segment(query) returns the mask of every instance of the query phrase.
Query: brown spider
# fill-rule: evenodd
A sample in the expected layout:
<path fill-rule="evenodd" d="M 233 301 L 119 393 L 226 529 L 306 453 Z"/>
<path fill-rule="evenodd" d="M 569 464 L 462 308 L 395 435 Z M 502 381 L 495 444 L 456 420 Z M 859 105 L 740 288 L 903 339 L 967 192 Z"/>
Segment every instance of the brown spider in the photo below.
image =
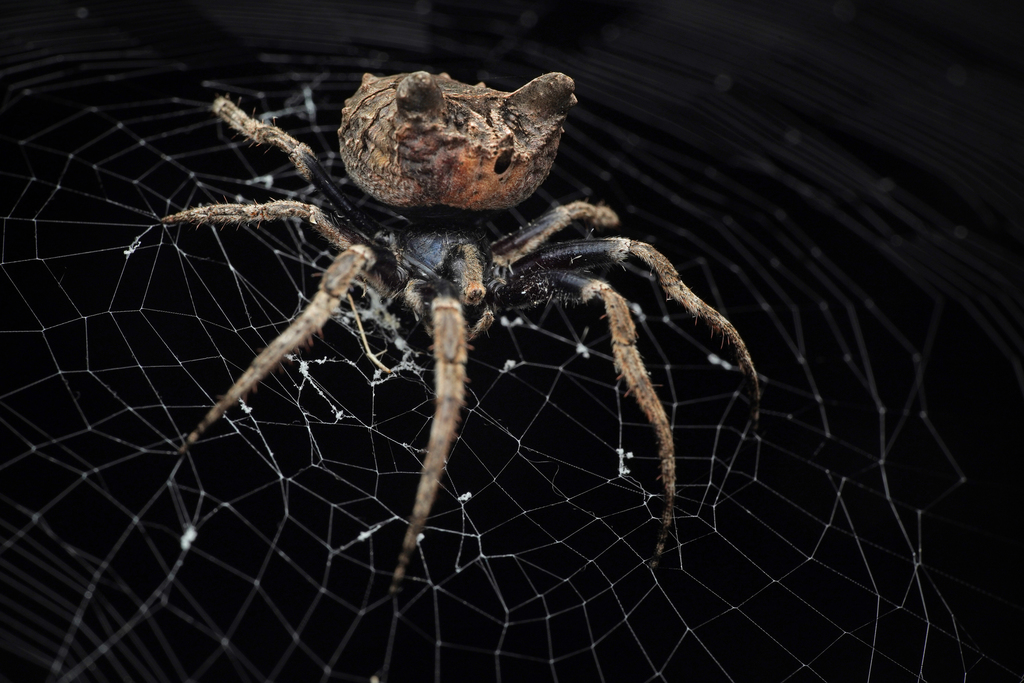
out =
<path fill-rule="evenodd" d="M 461 83 L 444 74 L 413 73 L 379 77 L 367 74 L 342 111 L 341 152 L 349 177 L 364 191 L 411 220 L 411 225 L 387 229 L 353 206 L 337 188 L 310 148 L 275 126 L 252 119 L 225 97 L 216 98 L 212 112 L 254 142 L 284 149 L 300 174 L 328 199 L 330 209 L 286 199 L 262 204 L 221 204 L 192 208 L 161 219 L 165 223 L 249 225 L 292 216 L 308 222 L 340 252 L 323 274 L 317 294 L 291 324 L 265 348 L 183 442 L 182 453 L 290 353 L 320 331 L 356 282 L 374 289 L 386 298 L 398 298 L 425 323 L 434 340 L 436 406 L 418 489 L 390 588 L 397 593 L 432 508 L 464 403 L 468 340 L 489 329 L 498 312 L 535 306 L 555 298 L 567 302 L 602 301 L 609 322 L 615 367 L 652 425 L 658 440 L 665 504 L 651 567 L 657 567 L 671 526 L 675 491 L 675 449 L 668 419 L 635 346 L 637 333 L 625 300 L 609 284 L 589 274 L 590 270 L 635 256 L 652 269 L 667 294 L 732 342 L 749 388 L 752 418 L 756 423 L 759 399 L 758 379 L 744 342 L 730 323 L 686 288 L 672 264 L 649 244 L 621 237 L 546 243 L 551 236 L 577 219 L 599 227 L 616 227 L 620 220 L 610 208 L 578 201 L 556 207 L 513 234 L 489 242 L 479 222 L 487 213 L 513 207 L 531 195 L 546 177 L 555 158 L 565 116 L 576 101 L 573 81 L 561 73 L 544 74 L 511 94 Z"/>

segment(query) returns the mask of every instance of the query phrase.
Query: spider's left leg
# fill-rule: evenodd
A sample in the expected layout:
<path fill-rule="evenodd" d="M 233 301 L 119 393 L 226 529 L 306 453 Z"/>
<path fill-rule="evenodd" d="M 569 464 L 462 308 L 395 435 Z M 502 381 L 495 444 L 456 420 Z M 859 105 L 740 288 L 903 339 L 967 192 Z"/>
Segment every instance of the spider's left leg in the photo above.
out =
<path fill-rule="evenodd" d="M 663 289 L 669 297 L 682 305 L 696 318 L 702 319 L 715 331 L 721 332 L 725 340 L 732 344 L 740 370 L 745 376 L 750 403 L 750 417 L 753 427 L 757 428 L 759 420 L 760 398 L 760 389 L 758 376 L 745 343 L 733 325 L 715 309 L 707 304 L 691 291 L 682 281 L 678 272 L 669 260 L 651 245 L 643 242 L 621 238 L 611 238 L 611 241 L 620 241 L 626 245 L 629 253 L 643 261 L 656 275 Z"/>
<path fill-rule="evenodd" d="M 465 369 L 467 357 L 466 325 L 459 300 L 453 292 L 435 296 L 429 304 L 430 308 L 434 343 L 436 404 L 426 453 L 414 505 L 390 588 L 391 595 L 397 593 L 405 576 L 408 564 L 415 549 L 437 495 L 443 470 L 454 439 L 464 400 L 466 376 Z"/>
<path fill-rule="evenodd" d="M 495 295 L 501 306 L 511 308 L 531 306 L 554 295 L 565 300 L 586 301 L 600 299 L 604 304 L 609 324 L 615 368 L 619 373 L 655 431 L 659 449 L 660 466 L 665 498 L 661 528 L 650 564 L 653 569 L 659 564 L 673 519 L 676 478 L 674 444 L 669 421 L 636 347 L 637 332 L 625 299 L 606 282 L 568 270 L 539 270 L 512 277 Z M 576 244 L 594 244 L 594 242 L 581 242 Z"/>
<path fill-rule="evenodd" d="M 280 364 L 285 355 L 305 343 L 320 330 L 340 304 L 341 299 L 349 290 L 354 279 L 373 266 L 378 256 L 371 247 L 364 245 L 354 245 L 338 255 L 322 276 L 319 290 L 299 316 L 253 360 L 249 367 L 217 402 L 185 440 L 178 452 L 184 453 L 199 439 L 206 430 Z"/>
<path fill-rule="evenodd" d="M 586 222 L 597 229 L 609 229 L 619 226 L 619 218 L 611 208 L 582 201 L 576 201 L 568 204 L 554 207 L 526 226 L 515 232 L 504 236 L 494 241 L 490 246 L 495 265 L 506 266 L 539 248 L 553 235 L 577 220 Z"/>
<path fill-rule="evenodd" d="M 673 264 L 650 244 L 622 237 L 602 238 L 604 239 L 576 240 L 541 246 L 510 265 L 514 277 L 524 278 L 543 271 L 564 269 L 576 271 L 622 262 L 632 256 L 637 257 L 651 268 L 668 297 L 683 305 L 695 318 L 704 320 L 713 330 L 721 333 L 726 341 L 733 345 L 738 365 L 745 377 L 747 391 L 750 398 L 750 416 L 753 426 L 757 427 L 759 417 L 760 391 L 758 376 L 744 341 L 735 328 L 723 315 L 703 301 L 684 284 Z"/>

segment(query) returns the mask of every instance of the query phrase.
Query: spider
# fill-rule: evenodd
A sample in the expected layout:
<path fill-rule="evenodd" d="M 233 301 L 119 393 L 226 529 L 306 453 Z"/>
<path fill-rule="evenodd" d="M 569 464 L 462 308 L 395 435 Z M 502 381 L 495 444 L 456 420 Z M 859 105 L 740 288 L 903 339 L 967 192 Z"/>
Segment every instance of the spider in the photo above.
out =
<path fill-rule="evenodd" d="M 188 436 L 179 450 L 184 453 L 230 408 L 238 403 L 294 349 L 310 342 L 337 310 L 355 284 L 374 289 L 386 299 L 398 299 L 424 323 L 433 340 L 436 404 L 416 496 L 389 590 L 398 592 L 431 510 L 465 402 L 467 342 L 487 330 L 501 311 L 533 307 L 554 299 L 566 302 L 601 301 L 608 319 L 615 368 L 656 432 L 665 506 L 651 564 L 658 566 L 673 519 L 675 484 L 675 450 L 669 421 L 636 347 L 637 333 L 626 300 L 591 270 L 636 257 L 655 273 L 666 294 L 731 342 L 746 381 L 755 426 L 760 396 L 757 375 L 742 338 L 726 319 L 691 292 L 667 258 L 648 244 L 623 237 L 590 238 L 548 243 L 549 237 L 578 220 L 602 229 L 618 226 L 620 220 L 611 208 L 579 201 L 553 208 L 519 231 L 490 241 L 480 223 L 489 214 L 515 206 L 533 194 L 550 172 L 568 111 L 576 103 L 573 80 L 559 72 L 542 75 L 511 94 L 421 71 L 382 77 L 365 74 L 357 91 L 346 101 L 339 131 L 341 154 L 349 178 L 366 193 L 410 220 L 403 227 L 384 227 L 347 200 L 308 146 L 275 126 L 251 118 L 224 96 L 214 100 L 212 112 L 254 143 L 272 145 L 286 152 L 299 173 L 327 200 L 329 208 L 287 199 L 255 204 L 217 204 L 191 208 L 163 218 L 161 222 L 244 226 L 289 217 L 306 221 L 338 250 L 307 307 L 259 355 Z"/>

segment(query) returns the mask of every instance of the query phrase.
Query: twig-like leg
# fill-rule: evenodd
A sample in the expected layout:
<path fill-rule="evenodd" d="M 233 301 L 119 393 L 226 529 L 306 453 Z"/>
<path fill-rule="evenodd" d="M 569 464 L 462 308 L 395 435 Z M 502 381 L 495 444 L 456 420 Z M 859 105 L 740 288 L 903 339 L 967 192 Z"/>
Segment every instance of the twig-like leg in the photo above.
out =
<path fill-rule="evenodd" d="M 249 367 L 209 411 L 203 419 L 186 438 L 178 452 L 184 453 L 198 440 L 207 429 L 281 363 L 284 356 L 303 344 L 319 331 L 339 305 L 342 297 L 348 292 L 354 278 L 373 265 L 375 258 L 372 248 L 362 245 L 355 245 L 338 255 L 322 277 L 319 290 L 301 314 L 253 360 Z"/>
<path fill-rule="evenodd" d="M 208 224 L 220 227 L 255 225 L 274 220 L 291 217 L 298 218 L 309 223 L 339 250 L 347 249 L 352 243 L 351 239 L 338 229 L 335 224 L 325 212 L 317 206 L 290 200 L 277 200 L 262 204 L 217 204 L 191 208 L 160 219 L 163 224 L 185 223 L 196 225 Z"/>
<path fill-rule="evenodd" d="M 748 350 L 739 334 L 731 323 L 716 310 L 701 300 L 682 282 L 678 272 L 668 259 L 649 244 L 620 237 L 592 240 L 578 240 L 538 246 L 535 250 L 512 263 L 510 268 L 513 276 L 509 283 L 535 278 L 541 273 L 555 269 L 564 269 L 578 272 L 626 260 L 631 255 L 640 259 L 654 272 L 667 295 L 682 305 L 695 317 L 703 320 L 715 331 L 720 332 L 727 341 L 734 346 L 738 365 L 744 374 L 750 399 L 750 416 L 756 429 L 759 416 L 760 392 L 758 377 Z"/>
<path fill-rule="evenodd" d="M 661 526 L 650 566 L 655 569 L 659 564 L 673 519 L 676 477 L 674 444 L 668 418 L 653 386 L 635 344 L 637 339 L 637 332 L 625 299 L 607 283 L 594 279 L 579 289 L 583 301 L 599 298 L 603 301 L 607 314 L 615 366 L 655 431 L 659 449 L 660 466 L 665 498 Z"/>
<path fill-rule="evenodd" d="M 554 290 L 569 299 L 601 299 L 605 306 L 612 336 L 612 345 L 616 367 L 656 432 L 666 499 L 661 528 L 651 566 L 656 568 L 663 552 L 673 517 L 675 478 L 675 452 L 668 419 L 635 346 L 637 333 L 625 300 L 605 282 L 584 276 L 589 269 L 626 260 L 631 255 L 641 259 L 651 268 L 669 297 L 680 303 L 694 316 L 702 319 L 734 345 L 739 365 L 746 378 L 751 399 L 750 413 L 755 428 L 757 424 L 760 394 L 757 374 L 743 340 L 728 320 L 697 297 L 681 280 L 678 273 L 667 258 L 648 244 L 624 238 L 608 238 L 597 240 L 577 240 L 554 244 L 540 245 L 511 264 L 509 280 L 495 292 L 501 307 L 526 307 L 547 299 Z"/>
<path fill-rule="evenodd" d="M 746 379 L 748 393 L 750 397 L 750 418 L 756 430 L 759 420 L 760 390 L 758 376 L 747 348 L 741 337 L 732 324 L 716 310 L 701 300 L 682 282 L 677 270 L 666 257 L 647 243 L 627 239 L 629 253 L 641 259 L 653 270 L 664 290 L 670 298 L 683 305 L 692 315 L 703 320 L 715 331 L 722 333 L 723 337 L 734 347 L 738 364 Z"/>
<path fill-rule="evenodd" d="M 558 263 L 562 245 L 541 249 L 512 267 L 512 275 L 505 287 L 496 292 L 502 307 L 522 307 L 551 298 L 552 293 L 566 300 L 585 301 L 600 299 L 605 308 L 609 325 L 615 368 L 654 429 L 659 449 L 660 466 L 665 498 L 661 528 L 650 566 L 658 567 L 673 520 L 676 477 L 674 443 L 668 417 L 649 377 L 636 346 L 637 331 L 625 299 L 607 283 L 575 270 L 546 268 L 539 264 Z M 584 269 L 595 262 L 607 262 L 611 259 L 606 251 L 602 261 L 599 254 L 593 252 L 593 261 L 584 260 L 578 265 Z M 578 250 L 570 247 L 565 253 L 563 265 L 572 263 L 570 253 Z M 588 240 L 566 244 L 601 246 Z"/>
<path fill-rule="evenodd" d="M 520 230 L 500 238 L 492 243 L 491 247 L 495 265 L 506 266 L 535 250 L 547 241 L 552 235 L 568 226 L 575 220 L 585 221 L 600 229 L 616 228 L 619 224 L 619 219 L 615 212 L 607 206 L 596 205 L 581 201 L 576 201 L 550 210 Z"/>
<path fill-rule="evenodd" d="M 276 126 L 262 122 L 251 117 L 229 99 L 223 96 L 219 96 L 214 100 L 212 111 L 234 129 L 259 144 L 267 144 L 277 147 L 288 154 L 293 163 L 299 171 L 308 181 L 312 182 L 311 172 L 304 166 L 304 158 L 298 153 L 303 152 L 310 157 L 316 157 L 310 148 Z"/>
<path fill-rule="evenodd" d="M 237 131 L 259 144 L 269 144 L 286 152 L 298 172 L 327 198 L 342 218 L 350 224 L 353 233 L 367 239 L 375 233 L 378 227 L 360 211 L 356 209 L 334 184 L 326 170 L 321 166 L 316 156 L 308 145 L 300 142 L 276 126 L 264 123 L 250 117 L 226 97 L 217 97 L 213 103 L 212 111 Z M 362 240 L 352 239 L 354 243 Z"/>
<path fill-rule="evenodd" d="M 438 296 L 430 303 L 434 343 L 436 404 L 424 463 L 414 505 L 390 588 L 391 595 L 397 593 L 405 575 L 407 567 L 435 500 L 446 461 L 453 442 L 464 401 L 467 352 L 465 322 L 459 300 L 450 296 Z"/>

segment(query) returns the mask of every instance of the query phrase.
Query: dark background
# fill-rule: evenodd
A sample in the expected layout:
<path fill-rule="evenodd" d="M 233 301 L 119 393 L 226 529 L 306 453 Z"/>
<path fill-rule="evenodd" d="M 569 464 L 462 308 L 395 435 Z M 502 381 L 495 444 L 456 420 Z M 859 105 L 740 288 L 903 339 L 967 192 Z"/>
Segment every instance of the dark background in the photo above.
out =
<path fill-rule="evenodd" d="M 6 3 L 0 66 L 3 248 L 0 510 L 0 671 L 7 680 L 524 680 L 1021 680 L 1021 449 L 1016 428 L 1022 410 L 1022 98 L 1021 10 L 995 3 L 840 2 L 508 3 L 482 10 L 473 3 Z M 737 378 L 707 362 L 718 343 L 662 302 L 648 279 L 608 274 L 644 312 L 641 348 L 670 410 L 681 458 L 676 540 L 657 573 L 645 567 L 661 510 L 644 419 L 616 388 L 610 364 L 577 359 L 575 341 L 608 358 L 598 310 L 549 307 L 476 343 L 469 369 L 474 393 L 423 552 L 396 601 L 386 593 L 419 469 L 412 444 L 423 443 L 430 413 L 429 372 L 374 385 L 356 340 L 339 324 L 311 352 L 335 363 L 317 379 L 346 415 L 337 419 L 305 388 L 297 363 L 263 386 L 255 418 L 220 426 L 186 458 L 174 448 L 214 398 L 294 313 L 330 256 L 297 225 L 224 232 L 158 227 L 158 217 L 198 202 L 300 196 L 305 189 L 282 158 L 234 140 L 204 110 L 215 94 L 230 92 L 255 111 L 284 111 L 280 124 L 314 147 L 338 178 L 344 170 L 333 154 L 338 111 L 365 71 L 388 73 L 421 69 L 509 90 L 548 70 L 573 76 L 580 104 L 571 114 L 555 171 L 537 196 L 487 226 L 500 235 L 559 201 L 604 200 L 624 216 L 623 234 L 652 242 L 678 264 L 688 285 L 730 317 L 747 341 L 765 384 L 761 429 L 751 432 Z M 615 478 L 617 444 L 636 454 L 632 479 Z M 402 333 L 421 352 L 430 342 L 407 316 Z M 294 114 L 305 97 L 315 104 L 314 119 Z M 188 523 L 199 531 L 187 552 L 180 540 Z"/>

